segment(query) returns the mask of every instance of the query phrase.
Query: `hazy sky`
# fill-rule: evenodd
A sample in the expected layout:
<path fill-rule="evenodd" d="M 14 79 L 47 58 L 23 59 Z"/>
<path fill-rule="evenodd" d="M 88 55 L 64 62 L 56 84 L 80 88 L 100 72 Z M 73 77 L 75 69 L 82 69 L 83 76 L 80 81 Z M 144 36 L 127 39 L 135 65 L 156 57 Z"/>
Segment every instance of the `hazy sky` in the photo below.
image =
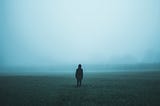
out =
<path fill-rule="evenodd" d="M 1 14 L 0 18 L 1 38 L 0 42 L 1 46 L 0 61 L 2 66 L 42 66 L 60 64 L 76 64 L 80 63 L 85 64 L 96 64 L 129 63 L 155 63 L 160 62 L 160 0 L 1 0 L 0 10 Z"/>

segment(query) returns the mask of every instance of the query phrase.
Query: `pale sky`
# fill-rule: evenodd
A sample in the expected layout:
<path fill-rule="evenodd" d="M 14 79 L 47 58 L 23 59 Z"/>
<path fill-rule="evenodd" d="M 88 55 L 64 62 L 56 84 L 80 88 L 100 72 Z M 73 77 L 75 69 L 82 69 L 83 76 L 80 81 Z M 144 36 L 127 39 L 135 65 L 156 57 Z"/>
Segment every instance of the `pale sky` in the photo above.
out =
<path fill-rule="evenodd" d="M 1 26 L 0 24 L 1 32 L 1 49 L 1 65 L 8 66 L 45 66 L 59 64 L 108 64 L 123 63 L 127 64 L 134 63 L 155 63 L 160 62 L 160 0 L 1 0 Z"/>

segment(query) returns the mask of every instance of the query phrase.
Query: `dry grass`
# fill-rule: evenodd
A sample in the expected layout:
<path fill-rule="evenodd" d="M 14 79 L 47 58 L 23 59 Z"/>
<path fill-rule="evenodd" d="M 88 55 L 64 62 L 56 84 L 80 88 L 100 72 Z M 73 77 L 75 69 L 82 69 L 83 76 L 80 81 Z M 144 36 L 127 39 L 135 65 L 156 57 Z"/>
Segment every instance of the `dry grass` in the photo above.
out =
<path fill-rule="evenodd" d="M 1 86 L 0 87 L 0 105 L 3 106 L 160 106 L 160 72 L 155 72 L 149 71 L 151 72 L 117 72 L 95 73 L 86 73 L 84 77 L 83 84 L 82 88 L 75 88 L 75 82 L 74 75 L 70 74 L 63 76 L 64 75 L 52 76 L 1 76 L 0 79 Z"/>

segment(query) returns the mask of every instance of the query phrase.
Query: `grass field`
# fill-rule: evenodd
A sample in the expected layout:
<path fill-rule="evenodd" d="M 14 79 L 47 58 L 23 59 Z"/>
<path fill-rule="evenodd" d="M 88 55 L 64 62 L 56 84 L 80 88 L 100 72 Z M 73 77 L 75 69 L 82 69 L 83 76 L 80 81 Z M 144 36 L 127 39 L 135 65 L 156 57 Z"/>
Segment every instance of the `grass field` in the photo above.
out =
<path fill-rule="evenodd" d="M 75 87 L 76 83 L 73 73 L 53 75 L 38 76 L 34 75 L 34 76 L 29 75 L 25 76 L 0 76 L 0 105 L 3 106 L 160 106 L 160 71 L 135 72 L 114 72 L 88 73 L 84 73 L 83 85 L 80 89 Z"/>

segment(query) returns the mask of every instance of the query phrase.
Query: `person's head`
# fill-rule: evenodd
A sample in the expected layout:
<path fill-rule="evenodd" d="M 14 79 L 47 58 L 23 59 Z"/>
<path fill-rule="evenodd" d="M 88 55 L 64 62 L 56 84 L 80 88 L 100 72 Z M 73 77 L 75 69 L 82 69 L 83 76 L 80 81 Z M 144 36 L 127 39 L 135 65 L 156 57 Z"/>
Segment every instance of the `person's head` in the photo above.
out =
<path fill-rule="evenodd" d="M 82 65 L 80 64 L 79 63 L 78 68 L 81 68 Z"/>

